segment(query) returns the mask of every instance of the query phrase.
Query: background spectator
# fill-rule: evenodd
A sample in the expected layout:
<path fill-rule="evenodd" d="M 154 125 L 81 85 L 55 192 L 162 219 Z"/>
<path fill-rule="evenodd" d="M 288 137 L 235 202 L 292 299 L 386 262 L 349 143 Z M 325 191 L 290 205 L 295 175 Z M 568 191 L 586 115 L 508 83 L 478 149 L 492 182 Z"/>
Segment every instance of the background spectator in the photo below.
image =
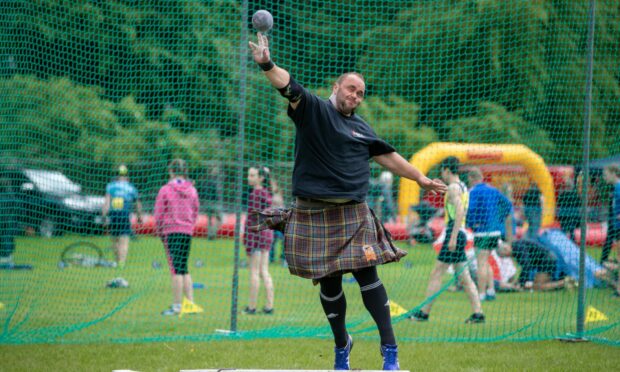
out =
<path fill-rule="evenodd" d="M 560 224 L 562 231 L 570 237 L 575 242 L 575 230 L 579 227 L 581 218 L 580 214 L 581 200 L 571 179 L 566 179 L 563 188 L 558 194 L 557 207 L 557 218 Z"/>
<path fill-rule="evenodd" d="M 536 239 L 541 225 L 542 207 L 542 196 L 540 190 L 535 182 L 531 182 L 529 188 L 524 194 L 522 199 L 525 218 L 528 223 L 528 229 L 526 233 L 527 238 L 532 239 Z"/>
<path fill-rule="evenodd" d="M 199 207 L 198 194 L 191 181 L 187 179 L 187 169 L 185 161 L 181 159 L 175 159 L 170 164 L 168 170 L 170 181 L 160 189 L 156 199 L 154 214 L 156 222 L 157 233 L 162 240 L 166 253 L 172 278 L 173 303 L 169 309 L 163 311 L 162 315 L 180 315 L 183 295 L 193 304 L 193 284 L 187 263 L 190 253 L 192 236 L 198 215 Z"/>
<path fill-rule="evenodd" d="M 11 269 L 14 265 L 13 254 L 15 250 L 15 237 L 19 232 L 19 224 L 17 219 L 18 213 L 21 213 L 18 196 L 14 191 L 9 178 L 0 176 L 0 263 L 1 267 Z"/>

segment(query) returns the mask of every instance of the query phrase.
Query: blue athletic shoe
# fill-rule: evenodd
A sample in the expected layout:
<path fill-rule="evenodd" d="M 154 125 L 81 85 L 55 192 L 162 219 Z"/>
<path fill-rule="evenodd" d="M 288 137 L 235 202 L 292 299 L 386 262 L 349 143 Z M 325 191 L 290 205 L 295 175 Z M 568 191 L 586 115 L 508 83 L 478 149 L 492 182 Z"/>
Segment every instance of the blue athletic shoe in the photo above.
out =
<path fill-rule="evenodd" d="M 334 348 L 335 353 L 335 357 L 334 370 L 350 370 L 350 364 L 349 360 L 350 352 L 353 346 L 353 341 L 350 335 L 348 337 L 348 342 L 346 346 L 342 348 Z"/>
<path fill-rule="evenodd" d="M 381 345 L 381 353 L 383 357 L 383 370 L 400 370 L 398 359 L 398 349 L 397 345 Z"/>

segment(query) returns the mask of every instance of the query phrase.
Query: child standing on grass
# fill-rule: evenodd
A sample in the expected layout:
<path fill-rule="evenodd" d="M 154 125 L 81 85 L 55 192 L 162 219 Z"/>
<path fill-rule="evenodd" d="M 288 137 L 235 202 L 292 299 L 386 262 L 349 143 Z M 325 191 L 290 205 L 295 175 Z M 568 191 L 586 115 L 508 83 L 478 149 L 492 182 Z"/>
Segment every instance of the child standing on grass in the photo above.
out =
<path fill-rule="evenodd" d="M 246 226 L 258 223 L 253 220 L 257 218 L 256 212 L 263 210 L 271 206 L 272 202 L 272 196 L 270 182 L 270 172 L 267 167 L 259 166 L 255 166 L 248 169 L 248 184 L 253 188 L 248 198 L 248 216 L 246 222 L 244 237 L 244 243 L 249 261 L 250 277 L 250 286 L 248 306 L 242 312 L 252 315 L 256 313 L 258 292 L 261 278 L 264 284 L 266 295 L 266 303 L 263 309 L 263 313 L 268 314 L 273 314 L 274 290 L 272 279 L 269 270 L 269 252 L 271 248 L 273 239 L 273 230 L 251 231 Z"/>
<path fill-rule="evenodd" d="M 161 188 L 157 196 L 154 211 L 157 233 L 162 240 L 165 250 L 172 277 L 173 304 L 170 308 L 162 312 L 162 315 L 179 315 L 181 310 L 183 295 L 193 304 L 193 284 L 188 269 L 187 263 L 190 253 L 191 241 L 198 214 L 199 206 L 198 194 L 191 181 L 187 180 L 187 169 L 185 161 L 181 159 L 175 159 L 170 163 L 168 170 L 170 181 Z"/>

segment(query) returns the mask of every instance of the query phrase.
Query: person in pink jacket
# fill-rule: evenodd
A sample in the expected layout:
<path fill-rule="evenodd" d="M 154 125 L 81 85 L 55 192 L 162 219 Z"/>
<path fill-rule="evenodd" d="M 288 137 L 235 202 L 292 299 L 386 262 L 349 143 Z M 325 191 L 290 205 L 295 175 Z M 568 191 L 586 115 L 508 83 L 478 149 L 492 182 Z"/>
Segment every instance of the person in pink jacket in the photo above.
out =
<path fill-rule="evenodd" d="M 162 315 L 178 315 L 181 311 L 181 307 L 183 295 L 193 303 L 193 285 L 187 264 L 190 252 L 191 241 L 199 209 L 199 201 L 197 192 L 192 182 L 187 179 L 187 169 L 185 161 L 181 159 L 175 159 L 169 164 L 168 171 L 171 180 L 160 189 L 156 199 L 154 213 L 157 234 L 162 239 L 172 277 L 173 304 L 170 308 L 162 312 Z"/>

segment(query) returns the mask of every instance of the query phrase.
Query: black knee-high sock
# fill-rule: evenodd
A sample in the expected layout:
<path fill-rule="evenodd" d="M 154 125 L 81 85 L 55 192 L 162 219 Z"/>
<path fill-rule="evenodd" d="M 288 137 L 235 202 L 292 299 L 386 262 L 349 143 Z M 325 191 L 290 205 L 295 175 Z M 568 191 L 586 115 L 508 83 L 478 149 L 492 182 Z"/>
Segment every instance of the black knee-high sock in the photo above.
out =
<path fill-rule="evenodd" d="M 337 347 L 341 348 L 346 346 L 348 342 L 348 335 L 346 329 L 346 306 L 347 308 L 346 298 L 342 288 L 342 276 L 326 278 L 320 279 L 320 300 L 327 318 L 330 324 L 333 333 L 336 346 Z"/>
<path fill-rule="evenodd" d="M 391 319 L 389 301 L 385 288 L 379 278 L 375 267 L 370 267 L 353 273 L 360 286 L 362 298 L 365 306 L 376 323 L 380 334 L 381 344 L 386 344 L 395 345 L 396 341 L 391 323 Z"/>

